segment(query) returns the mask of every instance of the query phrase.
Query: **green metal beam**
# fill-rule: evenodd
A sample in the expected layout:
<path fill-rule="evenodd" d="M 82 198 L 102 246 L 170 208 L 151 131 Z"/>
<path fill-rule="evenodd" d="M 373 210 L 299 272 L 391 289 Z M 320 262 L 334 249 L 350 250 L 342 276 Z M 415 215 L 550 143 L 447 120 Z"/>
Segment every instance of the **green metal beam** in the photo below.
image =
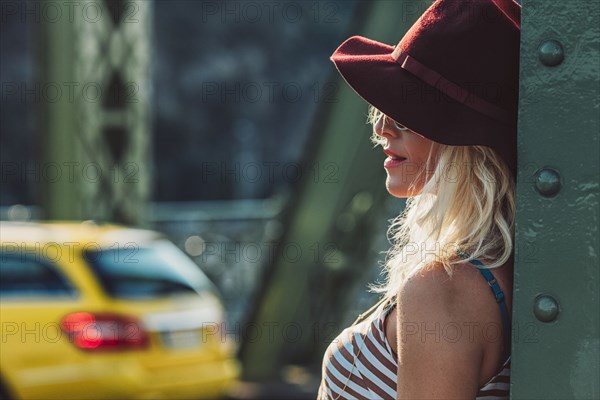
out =
<path fill-rule="evenodd" d="M 600 175 L 599 151 L 600 120 L 599 71 L 600 3 L 596 1 L 523 1 L 521 51 L 519 133 L 519 168 L 517 188 L 517 211 L 512 363 L 511 399 L 600 399 L 600 371 L 599 284 L 600 276 L 598 219 Z"/>
<path fill-rule="evenodd" d="M 76 149 L 76 143 L 73 139 L 77 124 L 75 116 L 74 103 L 70 101 L 68 96 L 61 96 L 58 101 L 41 101 L 38 105 L 41 117 L 38 128 L 40 161 L 41 203 L 45 218 L 62 219 L 70 219 L 79 218 L 81 211 L 81 207 L 77 197 L 73 195 L 74 182 L 62 175 L 71 164 L 66 164 L 77 160 Z M 45 21 L 39 26 L 38 35 L 40 53 L 39 57 L 42 65 L 41 72 L 43 88 L 57 83 L 61 90 L 66 90 L 64 83 L 74 82 L 75 66 L 73 62 L 75 49 L 72 45 L 72 39 L 74 35 L 73 23 L 62 17 L 60 20 L 51 22 Z"/>
<path fill-rule="evenodd" d="M 73 220 L 88 219 L 134 224 L 146 224 L 145 206 L 150 193 L 150 84 L 150 36 L 152 13 L 152 2 L 140 0 L 108 3 L 104 1 L 85 0 L 74 5 L 73 16 L 42 21 L 39 35 L 43 78 L 40 91 L 58 86 L 61 94 L 50 100 L 42 98 L 40 105 L 42 117 L 39 129 L 40 137 L 41 204 L 44 218 Z"/>

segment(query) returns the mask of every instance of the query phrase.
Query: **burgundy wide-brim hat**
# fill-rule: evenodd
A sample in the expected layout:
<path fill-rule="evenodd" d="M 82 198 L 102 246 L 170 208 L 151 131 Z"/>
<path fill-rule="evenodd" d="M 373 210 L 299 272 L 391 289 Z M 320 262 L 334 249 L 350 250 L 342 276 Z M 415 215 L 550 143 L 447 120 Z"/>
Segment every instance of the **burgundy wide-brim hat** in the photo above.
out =
<path fill-rule="evenodd" d="M 336 49 L 331 58 L 339 72 L 347 82 L 362 98 L 388 116 L 413 131 L 435 142 L 450 145 L 484 145 L 495 149 L 506 162 L 516 178 L 516 162 L 520 29 L 520 5 L 512 0 L 436 0 L 408 31 L 395 47 L 360 36 L 350 37 Z"/>

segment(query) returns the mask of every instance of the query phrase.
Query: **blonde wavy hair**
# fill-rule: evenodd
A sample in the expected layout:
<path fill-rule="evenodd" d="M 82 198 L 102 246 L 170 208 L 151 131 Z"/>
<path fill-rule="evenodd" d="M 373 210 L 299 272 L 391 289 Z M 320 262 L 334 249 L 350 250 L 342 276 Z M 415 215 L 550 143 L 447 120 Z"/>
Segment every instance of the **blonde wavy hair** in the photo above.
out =
<path fill-rule="evenodd" d="M 395 298 L 400 288 L 409 277 L 422 269 L 441 264 L 451 277 L 454 266 L 473 259 L 490 260 L 483 263 L 490 269 L 502 266 L 513 254 L 515 207 L 515 184 L 514 179 L 504 160 L 492 149 L 486 146 L 450 146 L 440 144 L 436 165 L 420 193 L 407 199 L 406 208 L 392 221 L 387 233 L 393 245 L 386 253 L 383 273 L 387 276 L 384 284 L 370 284 L 371 291 L 384 294 L 384 299 Z M 367 122 L 374 126 L 381 112 L 370 106 Z M 371 139 L 375 146 L 384 144 L 382 137 L 374 133 Z M 458 252 L 467 253 L 468 257 L 459 256 Z"/>

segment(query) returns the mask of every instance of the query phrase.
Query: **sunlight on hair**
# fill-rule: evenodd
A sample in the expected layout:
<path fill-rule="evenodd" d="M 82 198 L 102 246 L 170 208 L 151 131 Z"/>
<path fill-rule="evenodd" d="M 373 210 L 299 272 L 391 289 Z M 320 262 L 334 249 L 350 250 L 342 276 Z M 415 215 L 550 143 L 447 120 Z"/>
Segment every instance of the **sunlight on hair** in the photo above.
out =
<path fill-rule="evenodd" d="M 435 265 L 442 265 L 451 277 L 454 266 L 476 258 L 485 263 L 488 268 L 496 268 L 504 264 L 511 256 L 513 251 L 515 207 L 515 182 L 506 164 L 494 150 L 485 146 L 455 146 L 441 145 L 437 166 L 420 194 L 409 198 L 402 213 L 392 220 L 387 233 L 393 246 L 386 252 L 384 266 L 385 282 L 368 285 L 371 291 L 384 294 L 385 298 L 394 298 L 406 280 L 420 270 Z M 456 254 L 457 249 L 471 254 L 467 260 Z"/>
<path fill-rule="evenodd" d="M 386 143 L 385 139 L 381 136 L 375 133 L 375 126 L 377 122 L 382 115 L 381 111 L 371 105 L 369 105 L 367 116 L 367 120 L 366 124 L 372 125 L 372 134 L 370 139 L 373 144 L 373 148 L 380 146 L 384 147 L 385 143 Z"/>

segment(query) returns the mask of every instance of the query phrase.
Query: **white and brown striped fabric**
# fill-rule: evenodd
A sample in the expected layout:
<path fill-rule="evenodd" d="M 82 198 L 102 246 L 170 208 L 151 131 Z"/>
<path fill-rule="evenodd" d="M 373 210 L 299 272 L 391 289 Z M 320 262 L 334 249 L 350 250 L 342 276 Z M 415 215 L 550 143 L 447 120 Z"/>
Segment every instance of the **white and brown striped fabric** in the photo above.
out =
<path fill-rule="evenodd" d="M 327 348 L 324 358 L 322 370 L 322 379 L 318 399 L 396 399 L 397 361 L 385 335 L 384 326 L 385 317 L 390 313 L 394 305 L 388 302 L 381 304 L 371 316 L 360 323 L 345 329 L 341 333 Z M 477 392 L 476 400 L 496 400 L 509 398 L 510 368 L 510 355 L 498 373 Z"/>

